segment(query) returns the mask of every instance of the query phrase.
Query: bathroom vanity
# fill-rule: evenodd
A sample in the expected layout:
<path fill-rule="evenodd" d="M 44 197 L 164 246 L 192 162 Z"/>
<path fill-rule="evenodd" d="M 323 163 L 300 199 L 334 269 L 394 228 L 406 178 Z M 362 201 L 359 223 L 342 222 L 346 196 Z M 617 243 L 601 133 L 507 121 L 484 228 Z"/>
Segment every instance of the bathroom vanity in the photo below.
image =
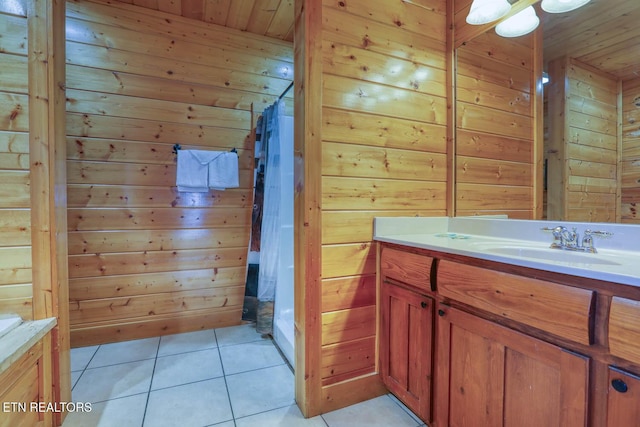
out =
<path fill-rule="evenodd" d="M 49 318 L 35 321 L 15 322 L 5 330 L 0 330 L 0 427 L 27 426 L 51 426 L 55 424 L 54 418 L 57 406 L 53 409 L 49 405 L 53 403 L 51 374 L 52 366 L 51 358 L 52 338 L 52 329 L 56 324 L 56 318 Z"/>
<path fill-rule="evenodd" d="M 378 242 L 379 371 L 388 389 L 431 426 L 630 426 L 640 426 L 640 254 L 632 248 L 640 238 L 633 226 L 606 224 L 552 224 L 582 233 L 587 229 L 601 233 L 592 243 L 596 251 L 550 249 L 554 239 L 547 222 L 483 218 L 376 218 L 375 238 Z"/>

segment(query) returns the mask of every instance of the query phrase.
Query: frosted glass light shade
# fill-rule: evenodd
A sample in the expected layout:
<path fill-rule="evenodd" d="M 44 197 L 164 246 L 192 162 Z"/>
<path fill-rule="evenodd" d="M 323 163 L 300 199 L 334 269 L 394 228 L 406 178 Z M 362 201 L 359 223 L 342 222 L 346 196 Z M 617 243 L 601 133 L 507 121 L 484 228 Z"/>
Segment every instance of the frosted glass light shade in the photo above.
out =
<path fill-rule="evenodd" d="M 580 7 L 588 3 L 591 0 L 542 0 L 541 4 L 541 8 L 545 11 L 549 13 L 562 13 L 571 11 Z"/>
<path fill-rule="evenodd" d="M 511 5 L 507 0 L 473 0 L 468 16 L 466 18 L 466 22 L 473 25 L 481 25 L 486 24 L 501 18 L 509 12 Z"/>
<path fill-rule="evenodd" d="M 532 5 L 497 25 L 495 29 L 497 34 L 503 37 L 518 37 L 527 34 L 536 29 L 539 24 L 539 20 Z"/>

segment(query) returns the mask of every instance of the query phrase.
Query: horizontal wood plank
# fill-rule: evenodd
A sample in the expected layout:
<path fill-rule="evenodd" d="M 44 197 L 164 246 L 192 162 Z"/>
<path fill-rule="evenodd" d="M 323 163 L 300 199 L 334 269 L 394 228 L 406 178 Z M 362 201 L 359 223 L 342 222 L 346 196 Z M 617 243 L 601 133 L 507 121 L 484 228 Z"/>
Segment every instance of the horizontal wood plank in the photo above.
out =
<path fill-rule="evenodd" d="M 137 317 L 124 322 L 120 320 L 88 323 L 79 325 L 71 325 L 71 347 L 78 347 L 123 341 L 172 334 L 239 325 L 242 312 L 242 307 L 226 307 L 224 308 L 198 310 L 143 317 Z"/>
<path fill-rule="evenodd" d="M 331 345 L 323 346 L 322 351 L 322 361 L 321 374 L 325 385 L 337 381 L 344 376 L 354 372 L 373 372 L 375 365 L 375 356 L 376 352 L 375 345 L 375 336 Z M 334 381 L 325 381 L 332 377 Z"/>
<path fill-rule="evenodd" d="M 250 113 L 245 111 L 227 108 L 213 107 L 159 100 L 149 100 L 121 95 L 89 92 L 85 90 L 67 89 L 67 111 L 77 113 L 85 113 L 146 120 L 160 120 L 168 122 L 189 123 L 197 125 L 216 126 L 246 130 L 250 130 Z"/>
<path fill-rule="evenodd" d="M 323 245 L 322 250 L 322 277 L 326 278 L 359 275 L 375 274 L 376 251 L 374 246 L 370 243 L 356 243 L 354 244 L 330 245 Z"/>
<path fill-rule="evenodd" d="M 366 306 L 352 309 L 326 313 L 322 314 L 322 346 L 375 336 L 375 306 Z"/>
<path fill-rule="evenodd" d="M 323 190 L 322 203 L 324 210 L 445 210 L 445 183 L 429 181 L 385 180 L 355 178 L 323 177 L 322 183 Z"/>
<path fill-rule="evenodd" d="M 133 186 L 115 185 L 103 185 L 69 184 L 68 189 L 68 207 L 75 207 L 204 207 L 247 207 L 252 201 L 252 191 L 245 189 L 211 190 L 205 193 L 179 192 L 176 187 Z"/>
<path fill-rule="evenodd" d="M 68 227 L 70 231 L 94 231 L 114 229 L 123 230 L 146 230 L 182 228 L 240 227 L 246 225 L 251 215 L 246 209 L 238 208 L 216 208 L 214 216 L 209 208 L 115 208 L 111 209 L 69 208 L 68 213 Z"/>
<path fill-rule="evenodd" d="M 414 121 L 391 117 L 387 117 L 330 108 L 324 108 L 322 134 L 323 140 L 327 141 L 347 143 L 379 147 L 385 147 L 439 153 L 446 153 L 446 130 L 444 126 L 426 123 L 419 123 Z"/>
<path fill-rule="evenodd" d="M 30 283 L 32 279 L 32 274 L 31 246 L 13 247 L 6 247 L 0 248 L 0 285 L 9 284 L 23 284 Z"/>
<path fill-rule="evenodd" d="M 73 278 L 127 274 L 185 270 L 204 269 L 214 267 L 229 267 L 242 266 L 246 261 L 247 247 L 237 248 L 203 249 L 165 251 L 154 251 L 119 253 L 76 255 L 69 256 L 69 279 Z"/>
<path fill-rule="evenodd" d="M 376 299 L 376 275 L 364 275 L 360 276 L 343 277 L 331 279 L 324 279 L 322 282 L 322 313 L 366 306 L 375 305 Z"/>
<path fill-rule="evenodd" d="M 200 249 L 216 247 L 239 247 L 247 243 L 249 239 L 249 230 L 243 227 L 231 227 L 227 228 L 194 228 L 159 230 L 129 230 L 125 231 L 111 230 L 101 230 L 69 233 L 69 255 L 116 252 L 155 251 L 168 251 L 182 249 Z"/>
<path fill-rule="evenodd" d="M 167 151 L 171 150 L 174 143 L 178 142 L 186 148 L 190 148 L 186 144 L 196 147 L 209 147 L 238 148 L 251 149 L 249 140 L 250 132 L 242 129 L 233 129 L 184 123 L 169 123 L 156 120 L 147 120 L 143 122 L 133 118 L 103 116 L 99 114 L 75 113 L 67 111 L 66 120 L 67 135 L 75 136 L 130 140 L 171 144 Z"/>
<path fill-rule="evenodd" d="M 324 142 L 322 148 L 322 173 L 326 176 L 335 176 L 369 178 L 404 179 L 432 181 L 446 181 L 446 155 L 438 153 L 434 154 L 407 150 L 399 150 L 388 148 L 382 148 Z"/>
<path fill-rule="evenodd" d="M 31 230 L 30 209 L 0 209 L 0 247 L 21 246 L 29 246 L 31 243 Z"/>
<path fill-rule="evenodd" d="M 392 217 L 407 216 L 411 217 L 424 216 L 446 216 L 446 211 L 443 209 L 439 211 L 435 210 L 424 211 L 410 210 L 382 211 L 323 211 L 322 216 L 322 244 L 348 243 L 361 242 L 373 240 L 373 219 L 376 217 Z"/>
<path fill-rule="evenodd" d="M 86 300 L 133 296 L 148 293 L 152 294 L 242 285 L 245 281 L 246 272 L 244 267 L 218 267 L 198 270 L 185 270 L 155 273 L 130 274 L 113 276 L 78 278 L 69 279 L 69 299 L 74 302 Z"/>
<path fill-rule="evenodd" d="M 175 292 L 164 294 L 149 294 L 138 296 L 130 296 L 123 298 L 114 298 L 79 301 L 81 302 L 70 301 L 70 322 L 75 323 L 95 322 L 105 320 L 125 319 L 143 313 L 150 316 L 181 312 L 182 311 L 210 309 L 225 307 L 242 307 L 244 295 L 244 287 L 240 286 L 215 288 Z"/>
<path fill-rule="evenodd" d="M 414 120 L 418 122 L 445 125 L 446 98 L 433 95 L 417 93 L 413 91 L 376 84 L 348 78 L 330 75 L 324 75 L 323 102 L 324 106 L 380 115 L 390 117 L 397 117 Z"/>

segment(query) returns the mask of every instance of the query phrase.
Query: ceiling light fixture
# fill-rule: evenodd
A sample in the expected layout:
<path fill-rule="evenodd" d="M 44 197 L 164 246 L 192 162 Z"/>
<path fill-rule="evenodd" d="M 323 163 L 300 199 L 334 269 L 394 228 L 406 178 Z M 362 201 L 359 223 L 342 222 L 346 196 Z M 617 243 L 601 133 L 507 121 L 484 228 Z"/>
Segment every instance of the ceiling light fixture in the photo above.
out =
<path fill-rule="evenodd" d="M 473 0 L 468 16 L 466 18 L 466 22 L 473 25 L 483 25 L 499 19 L 505 16 L 511 10 L 511 4 L 506 0 Z"/>
<path fill-rule="evenodd" d="M 551 13 L 563 13 L 571 11 L 576 9 L 587 4 L 591 0 L 542 0 L 541 4 L 541 8 L 546 12 Z"/>
<path fill-rule="evenodd" d="M 539 20 L 532 5 L 498 24 L 495 29 L 497 34 L 503 37 L 518 37 L 529 33 L 537 28 L 539 24 Z"/>

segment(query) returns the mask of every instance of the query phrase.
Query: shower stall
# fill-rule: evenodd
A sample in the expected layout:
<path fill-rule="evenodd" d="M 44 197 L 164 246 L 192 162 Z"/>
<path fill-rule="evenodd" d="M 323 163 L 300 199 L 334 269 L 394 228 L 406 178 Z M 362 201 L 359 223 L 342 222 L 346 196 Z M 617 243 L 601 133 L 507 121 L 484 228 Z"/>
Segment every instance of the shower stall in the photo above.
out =
<path fill-rule="evenodd" d="M 294 243 L 293 218 L 294 210 L 293 206 L 294 190 L 293 154 L 294 150 L 293 143 L 293 116 L 281 116 L 279 124 L 280 128 L 280 177 L 281 181 L 280 204 L 280 241 L 278 271 L 278 277 L 275 296 L 273 336 L 276 343 L 292 366 L 294 366 Z"/>
<path fill-rule="evenodd" d="M 264 186 L 260 235 L 259 267 L 257 296 L 258 300 L 257 332 L 272 334 L 275 342 L 292 366 L 294 365 L 294 240 L 293 220 L 294 212 L 293 204 L 294 194 L 293 117 L 286 115 L 284 101 L 280 100 L 263 112 L 261 119 L 263 142 L 260 161 L 264 163 Z"/>

